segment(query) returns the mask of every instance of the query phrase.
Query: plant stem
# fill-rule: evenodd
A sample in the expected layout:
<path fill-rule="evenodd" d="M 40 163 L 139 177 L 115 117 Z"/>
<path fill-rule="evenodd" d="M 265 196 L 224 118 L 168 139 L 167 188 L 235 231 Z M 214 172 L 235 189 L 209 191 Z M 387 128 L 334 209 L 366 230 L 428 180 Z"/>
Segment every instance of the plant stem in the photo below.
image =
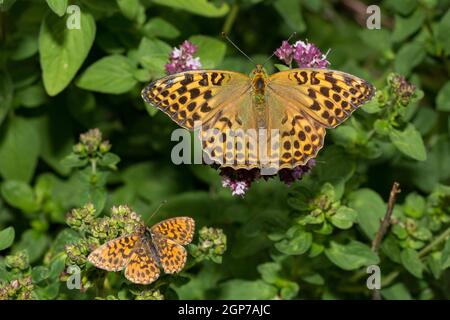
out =
<path fill-rule="evenodd" d="M 397 195 L 400 191 L 399 187 L 399 183 L 395 182 L 394 182 L 392 187 L 391 189 L 390 196 L 388 201 L 388 205 L 385 216 L 381 222 L 380 226 L 372 243 L 372 251 L 373 251 L 378 254 L 379 248 L 381 244 L 381 242 L 386 232 L 390 225 L 390 221 L 395 204 Z"/>
<path fill-rule="evenodd" d="M 92 175 L 96 175 L 96 164 L 97 160 L 96 159 L 92 159 L 90 160 L 91 164 L 91 167 Z"/>
<path fill-rule="evenodd" d="M 394 182 L 392 186 L 388 202 L 386 213 L 382 221 L 374 239 L 372 243 L 372 251 L 378 255 L 379 250 L 382 240 L 390 225 L 390 222 L 397 195 L 400 191 L 398 182 Z M 376 289 L 372 293 L 372 300 L 381 300 L 380 290 Z"/>
<path fill-rule="evenodd" d="M 231 8 L 223 26 L 223 31 L 226 35 L 227 34 L 230 32 L 235 21 L 239 10 L 239 5 L 236 3 L 234 3 Z"/>
<path fill-rule="evenodd" d="M 442 233 L 437 237 L 428 245 L 419 252 L 419 257 L 423 257 L 424 256 L 428 253 L 436 246 L 442 242 L 446 240 L 446 238 L 450 236 L 450 227 L 449 227 Z"/>

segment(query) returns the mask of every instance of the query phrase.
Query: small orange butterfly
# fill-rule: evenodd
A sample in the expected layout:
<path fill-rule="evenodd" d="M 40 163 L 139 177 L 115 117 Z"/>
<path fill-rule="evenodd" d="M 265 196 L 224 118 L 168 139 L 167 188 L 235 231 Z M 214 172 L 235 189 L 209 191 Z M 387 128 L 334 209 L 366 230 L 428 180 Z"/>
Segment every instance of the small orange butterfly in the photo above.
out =
<path fill-rule="evenodd" d="M 183 245 L 189 244 L 192 240 L 194 234 L 195 222 L 191 217 L 176 217 L 165 220 L 149 228 L 142 224 L 135 233 L 112 240 L 102 245 L 93 251 L 88 257 L 88 261 L 97 267 L 109 271 L 119 271 L 125 269 L 125 277 L 133 283 L 142 284 L 149 284 L 155 281 L 160 275 L 160 266 L 167 274 L 177 273 L 181 271 L 186 263 L 187 253 Z"/>

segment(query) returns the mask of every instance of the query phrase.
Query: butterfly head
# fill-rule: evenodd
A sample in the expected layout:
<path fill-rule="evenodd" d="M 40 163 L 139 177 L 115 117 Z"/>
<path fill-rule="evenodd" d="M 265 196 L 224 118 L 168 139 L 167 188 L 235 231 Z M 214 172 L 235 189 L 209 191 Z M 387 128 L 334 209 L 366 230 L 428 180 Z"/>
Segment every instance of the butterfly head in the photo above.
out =
<path fill-rule="evenodd" d="M 267 73 L 265 69 L 262 64 L 256 64 L 256 65 L 252 72 L 252 76 L 260 75 L 265 76 L 267 76 Z"/>

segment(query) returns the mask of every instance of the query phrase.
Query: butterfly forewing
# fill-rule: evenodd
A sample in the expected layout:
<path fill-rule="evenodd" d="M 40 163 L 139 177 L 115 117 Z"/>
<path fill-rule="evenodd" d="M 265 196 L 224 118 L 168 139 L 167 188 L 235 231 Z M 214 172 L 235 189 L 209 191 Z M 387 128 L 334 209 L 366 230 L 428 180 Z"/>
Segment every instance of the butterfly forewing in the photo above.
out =
<path fill-rule="evenodd" d="M 250 88 L 250 77 L 240 73 L 221 70 L 198 70 L 174 74 L 155 81 L 148 85 L 142 92 L 142 96 L 144 100 L 156 106 L 167 114 L 173 120 L 182 127 L 189 129 L 193 129 L 196 121 L 200 121 L 203 125 L 212 119 L 219 111 L 224 110 L 232 104 L 233 100 L 247 93 Z"/>
<path fill-rule="evenodd" d="M 95 265 L 97 267 L 109 271 L 118 271 L 124 269 L 134 252 L 137 246 L 139 246 L 140 237 L 138 234 L 134 234 L 115 239 L 108 242 L 102 245 L 89 254 L 88 261 Z"/>
<path fill-rule="evenodd" d="M 195 226 L 195 222 L 192 218 L 188 217 L 177 217 L 164 220 L 154 225 L 151 229 L 152 236 L 161 236 L 182 245 L 185 245 L 191 242 L 194 234 Z"/>
<path fill-rule="evenodd" d="M 294 69 L 275 73 L 269 77 L 268 88 L 269 95 L 273 95 L 274 99 L 278 99 L 287 109 L 293 110 L 294 114 L 308 116 L 325 127 L 330 128 L 336 127 L 350 116 L 355 110 L 373 97 L 375 93 L 375 89 L 371 84 L 364 80 L 352 75 L 343 72 L 324 69 Z"/>

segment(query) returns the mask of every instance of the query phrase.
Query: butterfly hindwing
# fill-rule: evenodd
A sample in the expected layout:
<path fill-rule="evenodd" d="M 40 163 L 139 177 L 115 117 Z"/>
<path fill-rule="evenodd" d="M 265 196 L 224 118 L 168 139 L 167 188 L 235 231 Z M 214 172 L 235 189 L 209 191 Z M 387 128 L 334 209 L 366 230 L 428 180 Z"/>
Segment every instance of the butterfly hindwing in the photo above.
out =
<path fill-rule="evenodd" d="M 160 274 L 160 270 L 152 253 L 149 246 L 148 240 L 145 240 L 134 252 L 127 265 L 125 271 L 125 277 L 130 281 L 134 283 L 141 284 L 149 284 L 153 282 L 158 278 Z"/>
<path fill-rule="evenodd" d="M 107 242 L 96 249 L 88 255 L 88 261 L 95 265 L 97 267 L 109 271 L 118 271 L 124 269 L 126 265 L 131 257 L 140 239 L 140 236 L 136 234 L 132 234 L 132 235 L 121 237 Z"/>
<path fill-rule="evenodd" d="M 323 147 L 324 139 L 326 132 L 324 127 L 312 119 L 307 115 L 301 112 L 297 112 L 291 109 L 283 108 L 282 101 L 274 96 L 269 96 L 267 103 L 270 107 L 270 118 L 269 127 L 278 129 L 279 133 L 271 135 L 268 144 L 271 148 L 271 163 L 278 165 L 278 169 L 287 168 L 293 168 L 297 166 L 306 164 L 308 160 L 315 157 L 320 149 Z"/>
<path fill-rule="evenodd" d="M 159 262 L 165 273 L 171 274 L 180 272 L 183 268 L 186 262 L 187 258 L 187 253 L 185 248 L 179 244 L 174 241 L 164 237 L 157 233 L 152 236 L 153 243 L 156 249 L 159 260 Z"/>

